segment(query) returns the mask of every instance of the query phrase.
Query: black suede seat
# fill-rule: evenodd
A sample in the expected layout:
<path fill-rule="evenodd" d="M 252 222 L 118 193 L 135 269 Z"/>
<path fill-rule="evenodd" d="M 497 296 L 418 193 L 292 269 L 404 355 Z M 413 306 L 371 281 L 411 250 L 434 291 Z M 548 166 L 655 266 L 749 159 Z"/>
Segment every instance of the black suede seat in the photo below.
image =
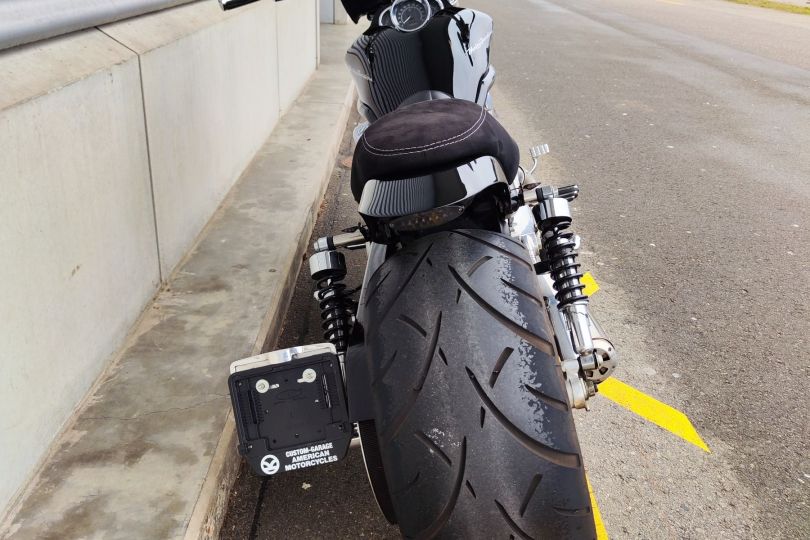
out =
<path fill-rule="evenodd" d="M 440 99 L 416 103 L 393 111 L 372 124 L 358 142 L 354 155 L 352 171 L 352 189 L 355 199 L 359 201 L 366 182 L 373 179 L 383 181 L 418 177 L 460 166 L 482 157 L 490 156 L 498 160 L 508 179 L 514 178 L 519 168 L 519 152 L 517 144 L 501 125 L 481 106 L 470 101 L 454 99 Z"/>

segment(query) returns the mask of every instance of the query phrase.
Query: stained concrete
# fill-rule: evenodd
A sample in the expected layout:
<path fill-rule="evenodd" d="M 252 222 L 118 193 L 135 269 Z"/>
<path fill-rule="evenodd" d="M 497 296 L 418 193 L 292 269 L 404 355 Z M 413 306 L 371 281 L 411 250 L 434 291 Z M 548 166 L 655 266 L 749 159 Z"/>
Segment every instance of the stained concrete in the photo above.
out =
<path fill-rule="evenodd" d="M 0 52 L 0 111 L 4 110 L 80 81 L 98 72 L 107 71 L 109 67 L 124 63 L 135 58 L 134 54 L 125 47 L 111 40 L 95 29 L 91 29 L 59 37 L 43 42 L 16 47 Z"/>
<path fill-rule="evenodd" d="M 223 479 L 222 471 L 235 463 L 235 453 L 220 443 L 232 439 L 226 383 L 229 362 L 258 352 L 282 319 L 336 152 L 350 104 L 349 76 L 342 63 L 342 54 L 354 34 L 343 27 L 323 27 L 322 65 L 205 229 L 199 241 L 141 319 L 123 351 L 103 375 L 72 424 L 53 446 L 51 455 L 11 518 L 0 529 L 0 537 L 13 539 L 82 538 L 166 538 L 216 536 L 218 523 L 205 515 L 216 507 L 217 494 L 231 486 L 206 488 L 208 478 Z"/>
<path fill-rule="evenodd" d="M 133 53 L 94 29 L 0 53 L 0 328 L 0 513 L 14 496 L 47 452 L 47 447 L 125 337 L 160 286 L 138 60 Z"/>

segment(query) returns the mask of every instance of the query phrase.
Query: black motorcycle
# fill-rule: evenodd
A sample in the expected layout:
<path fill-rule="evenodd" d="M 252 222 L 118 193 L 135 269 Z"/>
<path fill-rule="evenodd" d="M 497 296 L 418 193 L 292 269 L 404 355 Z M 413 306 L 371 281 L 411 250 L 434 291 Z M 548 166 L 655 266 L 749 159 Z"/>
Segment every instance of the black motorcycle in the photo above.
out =
<path fill-rule="evenodd" d="M 520 166 L 517 144 L 493 116 L 490 91 L 496 76 L 489 59 L 493 20 L 483 12 L 458 7 L 450 0 L 343 0 L 354 22 L 366 15 L 372 24 L 348 51 L 346 59 L 359 93 L 358 109 L 367 121 L 356 130 L 351 184 L 363 225 L 344 233 L 317 240 L 310 262 L 328 344 L 296 347 L 233 363 L 229 380 L 242 453 L 257 473 L 267 475 L 333 462 L 345 456 L 353 437 L 359 438 L 371 486 L 382 513 L 408 538 L 595 538 L 594 521 L 572 410 L 583 407 L 617 365 L 617 352 L 590 315 L 577 254 L 579 238 L 571 232 L 570 202 L 578 196 L 579 187 L 539 186 L 531 176 L 547 146 L 532 147 L 533 166 L 527 171 Z M 367 268 L 357 301 L 343 282 L 347 271 L 342 249 L 367 249 Z"/>

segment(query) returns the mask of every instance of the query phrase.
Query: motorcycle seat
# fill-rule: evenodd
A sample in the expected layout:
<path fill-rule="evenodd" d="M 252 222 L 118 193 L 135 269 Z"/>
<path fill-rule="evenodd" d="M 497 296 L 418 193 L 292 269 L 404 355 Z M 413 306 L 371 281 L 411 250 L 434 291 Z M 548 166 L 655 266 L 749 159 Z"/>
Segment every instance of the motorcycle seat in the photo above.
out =
<path fill-rule="evenodd" d="M 519 168 L 519 150 L 517 144 L 495 118 L 483 107 L 467 100 L 451 99 L 433 99 L 402 107 L 384 116 L 369 126 L 358 142 L 353 159 L 351 185 L 354 197 L 359 202 L 365 184 L 370 180 L 397 180 L 423 176 L 461 166 L 480 158 L 489 156 L 497 160 L 510 181 L 516 176 Z"/>

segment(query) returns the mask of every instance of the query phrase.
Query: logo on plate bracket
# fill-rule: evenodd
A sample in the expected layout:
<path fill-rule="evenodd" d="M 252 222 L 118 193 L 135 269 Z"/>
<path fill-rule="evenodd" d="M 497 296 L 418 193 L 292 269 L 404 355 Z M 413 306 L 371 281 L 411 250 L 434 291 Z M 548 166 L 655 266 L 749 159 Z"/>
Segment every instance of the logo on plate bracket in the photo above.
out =
<path fill-rule="evenodd" d="M 278 458 L 271 454 L 267 454 L 261 461 L 260 465 L 262 472 L 268 475 L 274 475 L 279 471 L 280 467 L 280 463 Z"/>

